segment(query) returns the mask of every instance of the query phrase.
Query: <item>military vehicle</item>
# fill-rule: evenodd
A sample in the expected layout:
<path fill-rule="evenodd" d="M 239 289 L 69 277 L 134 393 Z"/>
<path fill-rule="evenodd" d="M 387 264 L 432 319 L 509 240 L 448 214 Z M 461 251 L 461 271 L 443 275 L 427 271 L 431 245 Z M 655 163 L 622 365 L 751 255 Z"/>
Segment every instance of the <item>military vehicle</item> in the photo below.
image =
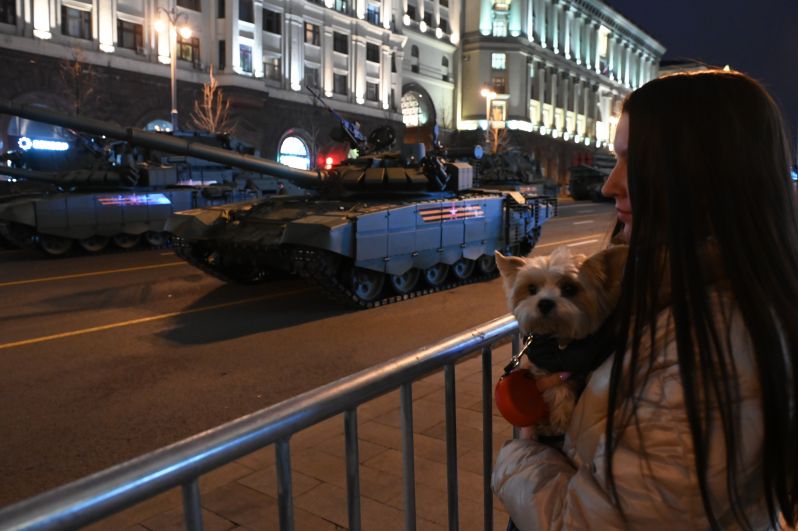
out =
<path fill-rule="evenodd" d="M 347 160 L 329 170 L 299 170 L 271 161 L 171 138 L 67 116 L 42 116 L 37 109 L 19 107 L 0 102 L 0 111 L 126 140 L 132 143 L 224 163 L 288 180 L 314 194 L 309 196 L 283 196 L 189 210 L 172 215 L 164 228 L 172 233 L 176 253 L 203 271 L 228 281 L 257 284 L 282 271 L 300 276 L 319 286 L 335 298 L 363 309 L 497 276 L 494 250 L 516 255 L 526 255 L 537 241 L 542 224 L 557 213 L 556 197 L 532 196 L 516 191 L 473 188 L 473 168 L 469 163 L 447 161 L 438 143 L 428 152 L 423 145 L 404 146 L 400 153 L 386 151 L 396 134 L 385 126 L 371 133 L 365 143 L 356 135 L 346 132 L 353 145 L 366 155 Z M 450 159 L 462 154 L 449 150 Z"/>
<path fill-rule="evenodd" d="M 568 186 L 568 191 L 572 198 L 576 200 L 591 200 L 596 202 L 612 200 L 601 193 L 601 189 L 608 178 L 615 164 L 615 157 L 599 153 L 595 153 L 582 163 L 571 167 Z"/>
<path fill-rule="evenodd" d="M 167 217 L 175 211 L 253 198 L 280 191 L 280 184 L 276 180 L 200 159 L 145 149 L 125 141 L 112 141 L 82 133 L 73 132 L 71 141 L 43 143 L 57 146 L 59 151 L 35 149 L 37 140 L 20 139 L 20 149 L 3 154 L 0 175 L 6 175 L 4 186 L 0 187 L 0 239 L 14 247 L 37 245 L 48 255 L 61 256 L 77 246 L 90 253 L 102 251 L 110 242 L 120 249 L 130 249 L 142 241 L 151 246 L 163 246 L 170 237 L 162 230 Z M 195 132 L 159 133 L 217 146 L 238 153 L 252 152 L 249 148 L 223 135 Z"/>
<path fill-rule="evenodd" d="M 477 181 L 480 186 L 489 186 L 506 190 L 514 190 L 529 194 L 558 196 L 558 187 L 555 182 L 544 176 L 539 162 L 531 155 L 516 149 L 512 149 L 493 154 L 486 154 L 478 163 Z"/>

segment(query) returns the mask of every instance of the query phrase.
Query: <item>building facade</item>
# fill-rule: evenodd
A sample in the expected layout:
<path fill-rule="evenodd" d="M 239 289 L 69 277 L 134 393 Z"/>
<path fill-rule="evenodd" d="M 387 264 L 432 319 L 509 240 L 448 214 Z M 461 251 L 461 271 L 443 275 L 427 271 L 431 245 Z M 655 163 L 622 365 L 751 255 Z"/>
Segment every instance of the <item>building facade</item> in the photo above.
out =
<path fill-rule="evenodd" d="M 346 156 L 346 144 L 329 139 L 336 121 L 304 87 L 313 87 L 341 115 L 360 122 L 365 132 L 388 122 L 405 129 L 405 140 L 430 142 L 432 126 L 437 123 L 445 130 L 466 132 L 448 140 L 462 143 L 480 142 L 489 115 L 491 124 L 512 131 L 514 143 L 541 158 L 557 160 L 546 173 L 557 176 L 565 166 L 563 152 L 605 149 L 613 135 L 618 103 L 627 92 L 654 76 L 663 47 L 599 0 L 470 0 L 467 6 L 460 0 L 177 0 L 174 6 L 169 0 L 0 0 L 0 52 L 5 66 L 0 75 L 0 97 L 140 127 L 169 128 L 171 37 L 176 40 L 177 107 L 181 128 L 191 128 L 190 114 L 212 69 L 231 106 L 236 136 L 254 145 L 266 157 L 306 161 L 311 168 Z M 48 128 L 9 117 L 0 117 L 0 139 L 5 149 L 21 134 L 47 134 Z M 178 23 L 191 29 L 191 35 L 179 33 L 166 16 L 169 11 L 181 14 Z M 479 90 L 488 85 L 496 94 L 486 102 Z"/>
<path fill-rule="evenodd" d="M 509 143 L 534 153 L 543 166 L 546 176 L 564 184 L 568 168 L 597 151 L 610 149 L 622 101 L 626 94 L 657 75 L 658 64 L 665 50 L 659 43 L 600 0 L 479 0 L 479 4 L 470 7 L 465 14 L 456 126 L 460 131 L 485 129 L 488 124 L 509 130 Z"/>

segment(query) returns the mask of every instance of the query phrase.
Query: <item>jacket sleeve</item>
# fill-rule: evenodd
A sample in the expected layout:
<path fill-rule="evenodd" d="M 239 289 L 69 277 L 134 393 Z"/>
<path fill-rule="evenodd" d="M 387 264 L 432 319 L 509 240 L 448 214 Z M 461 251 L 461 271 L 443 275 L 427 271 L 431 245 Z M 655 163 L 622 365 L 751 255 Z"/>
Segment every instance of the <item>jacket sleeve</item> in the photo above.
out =
<path fill-rule="evenodd" d="M 602 433 L 589 457 L 577 464 L 560 451 L 535 441 L 511 440 L 499 451 L 491 485 L 515 523 L 522 531 L 572 529 L 622 529 L 630 526 L 660 528 L 665 524 L 674 529 L 704 527 L 700 493 L 694 471 L 694 461 L 690 436 L 680 397 L 678 367 L 671 365 L 653 371 L 638 405 L 638 429 L 633 422 L 620 436 L 613 458 L 613 474 L 619 499 L 623 508 L 623 516 L 611 500 L 610 491 L 605 475 L 605 438 L 603 434 L 604 421 L 597 427 Z"/>
<path fill-rule="evenodd" d="M 509 442 L 500 450 L 493 475 L 493 490 L 502 502 L 519 530 L 600 529 L 623 528 L 623 522 L 609 498 L 596 481 L 592 471 L 584 467 L 576 468 L 561 451 L 535 441 L 515 440 Z"/>

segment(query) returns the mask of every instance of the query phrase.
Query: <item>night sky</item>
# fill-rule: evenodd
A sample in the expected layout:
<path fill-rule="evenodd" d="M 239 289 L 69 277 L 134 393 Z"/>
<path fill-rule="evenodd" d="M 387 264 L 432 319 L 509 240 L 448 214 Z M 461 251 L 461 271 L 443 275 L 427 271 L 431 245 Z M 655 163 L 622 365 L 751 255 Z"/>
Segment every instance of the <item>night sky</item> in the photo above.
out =
<path fill-rule="evenodd" d="M 794 157 L 796 150 L 795 132 L 798 127 L 798 0 L 605 0 L 608 4 L 657 40 L 667 49 L 663 59 L 683 59 L 694 60 L 722 67 L 726 64 L 759 80 L 777 101 L 782 109 L 786 128 L 792 139 L 791 145 Z"/>

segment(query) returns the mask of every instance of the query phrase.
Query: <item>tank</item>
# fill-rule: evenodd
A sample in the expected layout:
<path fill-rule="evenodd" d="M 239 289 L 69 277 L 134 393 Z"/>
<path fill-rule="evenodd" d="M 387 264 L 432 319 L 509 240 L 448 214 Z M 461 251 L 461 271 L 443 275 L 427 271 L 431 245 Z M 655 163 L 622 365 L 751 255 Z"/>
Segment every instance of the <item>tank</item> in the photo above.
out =
<path fill-rule="evenodd" d="M 528 194 L 558 196 L 558 184 L 544 176 L 539 162 L 531 155 L 516 149 L 511 149 L 495 154 L 486 154 L 478 163 L 477 181 L 480 186 L 487 186 L 500 189 L 521 191 Z"/>
<path fill-rule="evenodd" d="M 263 199 L 193 209 L 175 213 L 167 221 L 165 229 L 172 233 L 175 252 L 194 266 L 225 281 L 252 284 L 286 273 L 300 276 L 340 301 L 359 308 L 369 308 L 497 276 L 494 250 L 515 255 L 527 255 L 539 238 L 542 225 L 557 213 L 557 198 L 516 191 L 474 187 L 474 166 L 455 160 L 467 152 L 476 156 L 480 150 L 444 150 L 436 141 L 429 151 L 422 145 L 405 146 L 396 152 L 389 149 L 395 135 L 387 126 L 376 130 L 366 140 L 356 129 L 356 124 L 342 120 L 342 128 L 359 155 L 327 170 L 300 170 L 249 155 L 226 152 L 217 148 L 164 139 L 143 131 L 115 127 L 92 120 L 49 116 L 51 122 L 213 161 L 285 179 L 309 192 L 304 195 L 278 195 Z M 0 104 L 0 111 L 44 122 L 39 110 Z"/>
<path fill-rule="evenodd" d="M 156 247 L 166 244 L 169 236 L 163 229 L 166 219 L 176 211 L 260 197 L 285 190 L 286 186 L 272 178 L 202 159 L 145 148 L 124 140 L 110 140 L 81 132 L 73 133 L 68 141 L 46 142 L 48 149 L 36 149 L 36 140 L 20 139 L 19 148 L 4 154 L 0 175 L 5 175 L 4 186 L 0 186 L 0 238 L 6 246 L 21 247 L 36 245 L 49 255 L 61 256 L 76 248 L 92 253 L 101 252 L 111 243 L 117 248 L 130 249 L 142 243 Z M 251 152 L 250 148 L 224 135 L 195 132 L 157 133 L 215 146 L 237 153 Z"/>

